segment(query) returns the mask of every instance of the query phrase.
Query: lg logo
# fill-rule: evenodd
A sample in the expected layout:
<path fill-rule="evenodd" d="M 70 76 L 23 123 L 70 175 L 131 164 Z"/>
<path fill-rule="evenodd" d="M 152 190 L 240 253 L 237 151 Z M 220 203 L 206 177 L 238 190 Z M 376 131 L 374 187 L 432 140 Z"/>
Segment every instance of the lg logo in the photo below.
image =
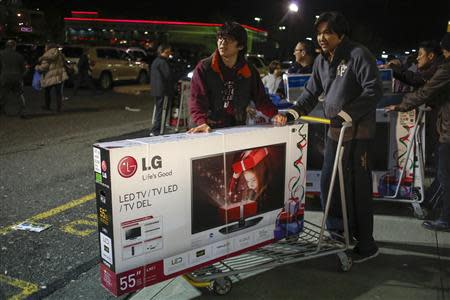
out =
<path fill-rule="evenodd" d="M 118 171 L 121 176 L 125 178 L 128 178 L 132 176 L 136 173 L 137 169 L 137 162 L 134 158 L 130 156 L 126 156 L 119 161 L 118 167 Z"/>

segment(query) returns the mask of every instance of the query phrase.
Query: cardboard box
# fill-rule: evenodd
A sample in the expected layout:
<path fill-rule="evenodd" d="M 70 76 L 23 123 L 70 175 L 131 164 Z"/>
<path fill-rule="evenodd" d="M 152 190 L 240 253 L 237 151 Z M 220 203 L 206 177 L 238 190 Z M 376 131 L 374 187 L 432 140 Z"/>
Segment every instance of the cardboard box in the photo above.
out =
<path fill-rule="evenodd" d="M 307 124 L 284 127 L 263 126 L 253 127 L 238 127 L 214 131 L 208 134 L 179 134 L 96 144 L 93 148 L 101 258 L 101 284 L 116 296 L 136 290 L 202 267 L 231 256 L 251 250 L 273 242 L 275 229 L 278 238 L 302 229 L 306 170 Z M 283 211 L 295 217 L 278 219 Z M 292 207 L 298 209 L 294 213 Z"/>

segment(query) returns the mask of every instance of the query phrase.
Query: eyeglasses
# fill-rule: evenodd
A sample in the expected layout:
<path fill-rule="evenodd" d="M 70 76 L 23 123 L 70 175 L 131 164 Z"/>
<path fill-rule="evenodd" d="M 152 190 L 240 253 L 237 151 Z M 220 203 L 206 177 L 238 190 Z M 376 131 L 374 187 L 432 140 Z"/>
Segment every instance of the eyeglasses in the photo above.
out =
<path fill-rule="evenodd" d="M 237 40 L 232 37 L 228 36 L 218 36 L 217 39 L 218 42 L 227 43 L 231 43 Z"/>

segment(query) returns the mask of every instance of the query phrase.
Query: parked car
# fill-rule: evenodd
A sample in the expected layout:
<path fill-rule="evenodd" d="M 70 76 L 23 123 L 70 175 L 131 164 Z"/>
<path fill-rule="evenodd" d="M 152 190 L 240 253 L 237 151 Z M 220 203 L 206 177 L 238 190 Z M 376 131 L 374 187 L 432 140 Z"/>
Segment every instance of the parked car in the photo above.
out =
<path fill-rule="evenodd" d="M 143 61 L 146 62 L 147 57 L 147 53 L 144 49 L 137 47 L 131 47 L 125 49 L 126 53 L 130 54 L 133 58 L 139 61 Z"/>
<path fill-rule="evenodd" d="M 113 84 L 118 82 L 131 80 L 143 84 L 148 82 L 149 75 L 148 72 L 148 65 L 144 62 L 138 60 L 126 52 L 126 50 L 120 48 L 105 46 L 97 46 L 93 47 L 81 45 L 68 45 L 62 47 L 62 51 L 66 56 L 68 60 L 72 65 L 76 65 L 84 49 L 87 49 L 87 53 L 89 57 L 92 72 L 91 74 L 94 80 L 98 81 L 101 88 L 106 90 L 112 88 Z"/>

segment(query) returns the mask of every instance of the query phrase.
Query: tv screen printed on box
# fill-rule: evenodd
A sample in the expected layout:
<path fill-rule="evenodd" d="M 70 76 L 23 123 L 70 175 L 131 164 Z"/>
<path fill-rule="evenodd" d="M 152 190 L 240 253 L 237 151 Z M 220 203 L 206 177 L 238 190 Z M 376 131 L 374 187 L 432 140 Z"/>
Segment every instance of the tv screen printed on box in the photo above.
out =
<path fill-rule="evenodd" d="M 217 154 L 217 155 L 192 159 L 192 224 L 191 228 L 192 234 L 201 232 L 226 225 L 233 224 L 233 226 L 223 228 L 219 231 L 224 234 L 244 228 L 255 225 L 262 219 L 261 214 L 282 208 L 284 201 L 286 149 L 285 143 Z"/>

